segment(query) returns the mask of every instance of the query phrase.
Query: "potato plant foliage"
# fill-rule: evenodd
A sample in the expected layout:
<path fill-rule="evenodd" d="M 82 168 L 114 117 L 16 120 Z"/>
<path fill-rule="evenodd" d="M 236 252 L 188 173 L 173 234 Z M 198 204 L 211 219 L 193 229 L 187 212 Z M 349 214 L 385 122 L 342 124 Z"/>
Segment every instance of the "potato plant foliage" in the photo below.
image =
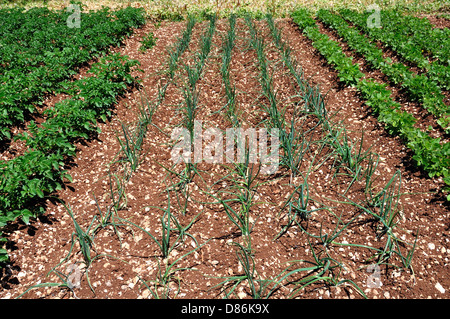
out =
<path fill-rule="evenodd" d="M 97 119 L 105 120 L 111 115 L 110 108 L 116 102 L 116 98 L 138 80 L 129 74 L 140 62 L 118 54 L 107 55 L 108 47 L 120 45 L 123 38 L 132 32 L 133 28 L 141 26 L 146 22 L 143 10 L 128 8 L 113 12 L 106 7 L 99 11 L 81 14 L 82 28 L 69 28 L 66 23 L 69 14 L 64 11 L 57 12 L 42 8 L 34 8 L 28 11 L 18 8 L 0 10 L 0 32 L 2 36 L 0 43 L 0 139 L 21 139 L 26 143 L 27 149 L 24 154 L 8 161 L 0 161 L 0 229 L 10 221 L 20 218 L 27 223 L 31 217 L 44 210 L 39 203 L 45 196 L 61 189 L 65 179 L 72 179 L 64 168 L 66 161 L 76 153 L 74 142 L 81 139 L 85 139 L 98 132 Z M 27 114 L 33 114 L 46 96 L 53 93 L 65 93 L 72 96 L 43 111 L 46 121 L 38 126 L 32 119 L 24 133 L 11 137 L 10 127 L 23 123 Z M 94 56 L 99 57 L 99 62 L 93 64 L 86 78 L 74 81 L 70 78 L 76 73 L 79 67 L 91 60 Z M 5 249 L 0 248 L 0 262 L 7 261 L 8 257 Z M 0 243 L 4 243 L 6 239 L 0 237 Z"/>
<path fill-rule="evenodd" d="M 27 116 L 37 111 L 37 106 L 41 105 L 46 95 L 63 91 L 66 83 L 72 76 L 78 73 L 77 69 L 94 57 L 99 56 L 111 46 L 116 46 L 137 27 L 145 24 L 145 18 L 143 10 L 128 8 L 113 12 L 108 8 L 87 13 L 81 12 L 80 21 L 80 28 L 74 27 L 69 27 L 67 21 L 71 13 L 64 10 L 58 11 L 52 11 L 46 8 L 33 8 L 27 11 L 22 8 L 0 9 L 0 12 L 0 58 L 0 139 L 11 139 L 11 127 L 22 124 Z"/>

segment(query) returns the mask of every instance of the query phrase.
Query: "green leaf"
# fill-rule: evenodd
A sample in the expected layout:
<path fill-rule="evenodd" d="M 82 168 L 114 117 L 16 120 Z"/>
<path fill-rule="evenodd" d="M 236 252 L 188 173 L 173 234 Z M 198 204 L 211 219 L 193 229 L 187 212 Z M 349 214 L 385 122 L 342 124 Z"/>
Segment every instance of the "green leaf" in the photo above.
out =
<path fill-rule="evenodd" d="M 36 188 L 36 192 L 37 194 L 40 198 L 44 198 L 44 194 L 42 190 L 40 188 Z"/>
<path fill-rule="evenodd" d="M 67 173 L 64 173 L 63 176 L 63 178 L 66 178 L 69 182 L 73 182 L 73 179 L 71 175 Z"/>
<path fill-rule="evenodd" d="M 0 262 L 8 262 L 9 260 L 8 254 L 7 250 L 0 248 Z"/>

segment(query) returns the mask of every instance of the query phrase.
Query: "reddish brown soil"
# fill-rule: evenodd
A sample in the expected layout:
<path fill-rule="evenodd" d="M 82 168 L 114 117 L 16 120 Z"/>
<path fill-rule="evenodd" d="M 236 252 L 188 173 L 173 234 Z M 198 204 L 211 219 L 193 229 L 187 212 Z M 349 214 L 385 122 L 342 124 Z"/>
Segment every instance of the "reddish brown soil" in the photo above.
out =
<path fill-rule="evenodd" d="M 358 145 L 364 130 L 363 150 L 377 153 L 381 158 L 374 176 L 374 193 L 385 186 L 397 170 L 401 173 L 400 211 L 394 233 L 408 243 L 400 249 L 404 254 L 419 234 L 410 269 L 402 267 L 399 258 L 392 254 L 389 262 L 394 266 L 382 265 L 380 270 L 381 288 L 366 287 L 370 274 L 366 269 L 372 263 L 363 261 L 373 255 L 373 250 L 351 246 L 341 246 L 336 243 L 358 244 L 382 248 L 386 243 L 386 235 L 377 240 L 377 224 L 366 214 L 361 214 L 328 247 L 307 235 L 296 224 L 276 239 L 278 234 L 287 223 L 286 211 L 280 211 L 295 186 L 303 182 L 302 176 L 292 179 L 285 169 L 280 168 L 276 176 L 259 176 L 254 202 L 249 214 L 254 225 L 251 235 L 251 246 L 257 274 L 262 279 L 276 278 L 294 260 L 306 260 L 292 265 L 298 268 L 309 267 L 314 260 L 311 249 L 322 259 L 326 254 L 345 265 L 337 280 L 350 279 L 370 298 L 449 298 L 450 280 L 447 273 L 449 246 L 449 206 L 440 192 L 442 179 L 429 179 L 412 164 L 411 154 L 397 137 L 389 135 L 352 88 L 340 86 L 336 74 L 289 19 L 276 20 L 292 50 L 292 55 L 298 62 L 310 83 L 319 86 L 322 94 L 326 94 L 328 111 L 333 121 L 346 127 L 349 139 Z M 140 164 L 125 184 L 127 198 L 118 212 L 120 217 L 138 225 L 158 239 L 162 233 L 160 219 L 167 204 L 170 195 L 172 212 L 184 227 L 196 218 L 182 242 L 174 248 L 168 258 L 162 258 L 160 249 L 148 234 L 135 227 L 119 227 L 120 238 L 111 226 L 101 229 L 95 235 L 91 257 L 97 256 L 86 270 L 95 293 L 90 290 L 84 267 L 80 288 L 45 287 L 31 290 L 21 298 L 132 298 L 153 298 L 143 281 L 153 288 L 152 281 L 158 278 L 159 270 L 175 263 L 166 286 L 156 286 L 161 297 L 166 291 L 169 298 L 222 298 L 228 286 L 219 285 L 228 276 L 240 275 L 244 273 L 236 255 L 237 249 L 231 242 L 244 243 L 242 234 L 229 220 L 222 206 L 212 197 L 233 191 L 231 181 L 222 178 L 229 173 L 229 165 L 198 163 L 199 173 L 187 187 L 188 199 L 180 192 L 166 192 L 167 186 L 178 179 L 163 168 L 171 166 L 169 140 L 171 131 L 183 118 L 179 108 L 183 106 L 182 84 L 185 76 L 184 68 L 180 68 L 172 84 L 168 86 L 165 99 L 156 112 L 146 135 Z M 49 201 L 46 214 L 26 225 L 20 222 L 13 223 L 6 230 L 11 261 L 2 271 L 0 298 L 15 298 L 32 286 L 48 282 L 61 282 L 54 272 L 46 275 L 67 256 L 58 270 L 65 274 L 71 264 L 84 262 L 77 243 L 69 255 L 75 225 L 63 205 Z M 103 213 L 111 203 L 109 172 L 121 178 L 124 165 L 114 162 L 120 147 L 115 134 L 121 130 L 121 122 L 131 124 L 135 121 L 142 96 L 137 89 L 120 98 L 113 119 L 108 123 L 100 123 L 101 132 L 96 139 L 78 145 L 78 154 L 70 171 L 74 181 L 56 195 L 70 206 L 77 221 L 86 230 L 98 212 L 94 195 Z M 364 179 L 357 180 L 342 197 L 352 179 L 341 169 L 337 175 L 330 147 L 319 148 L 315 143 L 300 166 L 306 173 L 315 155 L 317 161 L 307 179 L 311 198 L 308 208 L 327 208 L 312 213 L 308 222 L 301 224 L 312 234 L 331 234 L 343 223 L 337 223 L 337 215 L 345 223 L 362 211 L 344 201 L 365 202 Z M 118 51 L 140 61 L 144 88 L 151 101 L 156 100 L 159 85 L 166 81 L 159 72 L 166 68 L 166 48 L 174 43 L 185 27 L 184 22 L 163 22 L 158 29 L 150 23 L 135 33 Z M 248 45 L 249 32 L 243 21 L 238 20 L 236 46 L 231 64 L 231 80 L 237 91 L 237 106 L 243 127 L 255 127 L 266 115 L 259 110 L 268 101 L 262 96 L 256 54 Z M 224 129 L 231 127 L 223 112 L 216 113 L 226 102 L 224 89 L 220 74 L 222 41 L 229 25 L 226 20 L 218 20 L 210 55 L 197 86 L 200 90 L 198 119 L 203 121 L 204 128 L 213 127 Z M 290 101 L 297 91 L 293 80 L 279 62 L 280 54 L 272 45 L 265 22 L 258 22 L 257 27 L 267 38 L 267 55 L 280 101 Z M 363 298 L 351 284 L 331 285 L 321 280 L 294 293 L 294 298 Z M 203 22 L 195 27 L 190 48 L 180 59 L 188 63 L 199 47 L 199 36 L 208 23 Z M 155 47 L 145 53 L 138 52 L 142 36 L 153 31 L 158 40 Z M 296 288 L 284 281 L 271 298 L 287 298 Z M 251 291 L 245 282 L 237 286 L 235 298 L 251 298 Z M 288 279 L 297 280 L 307 273 L 303 272 Z M 305 127 L 315 124 L 312 118 L 305 122 Z M 314 139 L 321 135 L 318 131 L 311 134 Z M 193 238 L 202 246 L 196 250 Z M 286 103 L 290 115 L 292 105 Z"/>
<path fill-rule="evenodd" d="M 419 14 L 418 16 L 421 18 L 427 18 L 430 22 L 432 24 L 437 28 L 443 29 L 446 28 L 450 28 L 450 21 L 449 19 L 444 17 L 440 14 L 439 15 L 431 14 Z"/>

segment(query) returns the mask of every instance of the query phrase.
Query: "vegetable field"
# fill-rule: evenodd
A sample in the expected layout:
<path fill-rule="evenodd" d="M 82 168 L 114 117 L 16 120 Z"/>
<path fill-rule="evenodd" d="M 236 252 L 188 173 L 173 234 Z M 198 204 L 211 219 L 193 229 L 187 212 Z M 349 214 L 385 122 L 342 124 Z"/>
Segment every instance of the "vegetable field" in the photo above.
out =
<path fill-rule="evenodd" d="M 450 215 L 450 21 L 441 16 L 439 27 L 432 20 L 396 9 L 368 10 L 296 7 L 285 14 L 244 9 L 231 12 L 197 11 L 154 16 L 135 3 L 123 8 L 76 11 L 80 4 L 72 3 L 72 10 L 43 8 L 0 8 L 0 298 L 65 298 L 182 299 L 186 298 L 359 299 L 449 298 L 450 282 L 448 274 Z"/>

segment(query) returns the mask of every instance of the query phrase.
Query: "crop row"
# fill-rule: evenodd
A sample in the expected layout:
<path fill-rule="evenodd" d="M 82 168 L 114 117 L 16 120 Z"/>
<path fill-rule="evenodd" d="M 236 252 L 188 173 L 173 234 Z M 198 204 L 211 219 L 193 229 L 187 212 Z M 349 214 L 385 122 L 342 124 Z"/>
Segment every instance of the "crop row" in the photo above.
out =
<path fill-rule="evenodd" d="M 365 30 L 371 36 L 375 37 L 381 41 L 387 40 L 386 44 L 389 44 L 391 37 L 398 37 L 398 41 L 392 39 L 393 43 L 396 47 L 402 45 L 398 42 L 405 39 L 404 45 L 408 46 L 412 44 L 416 46 L 418 50 L 425 55 L 430 57 L 442 65 L 446 66 L 450 66 L 450 30 L 447 28 L 442 29 L 436 28 L 425 18 L 420 18 L 409 15 L 405 15 L 397 11 L 384 10 L 380 12 L 380 20 L 381 28 L 367 28 L 367 20 L 369 13 L 358 13 L 347 9 L 343 9 L 339 11 L 341 15 L 353 23 L 360 28 Z"/>
<path fill-rule="evenodd" d="M 437 122 L 445 131 L 450 131 L 450 108 L 444 103 L 445 97 L 438 86 L 425 75 L 418 75 L 410 71 L 403 63 L 390 63 L 393 61 L 383 58 L 383 51 L 379 48 L 363 35 L 359 33 L 357 29 L 351 28 L 345 20 L 336 14 L 332 13 L 328 10 L 321 9 L 317 13 L 317 17 L 328 26 L 335 30 L 346 42 L 353 50 L 362 55 L 371 66 L 382 71 L 393 83 L 398 84 L 405 88 L 413 99 L 420 102 L 431 114 L 438 118 Z"/>
<path fill-rule="evenodd" d="M 367 15 L 350 10 L 341 10 L 340 15 L 368 35 L 372 40 L 379 41 L 397 53 L 404 60 L 426 71 L 427 77 L 438 83 L 441 88 L 448 90 L 450 87 L 450 67 L 447 60 L 450 57 L 448 49 L 450 45 L 448 31 L 443 31 L 439 29 L 433 29 L 431 25 L 426 23 L 422 20 L 411 16 L 404 16 L 397 12 L 385 11 L 380 12 L 382 28 L 370 28 L 367 24 Z M 427 55 L 431 54 L 435 60 L 430 62 Z"/>
<path fill-rule="evenodd" d="M 224 85 L 226 95 L 227 103 L 224 107 L 226 109 L 226 113 L 227 117 L 233 125 L 235 127 L 239 126 L 239 122 L 235 113 L 236 111 L 236 88 L 231 84 L 230 77 L 230 65 L 232 58 L 232 52 L 235 45 L 236 37 L 236 15 L 231 15 L 229 19 L 229 28 L 225 39 L 222 48 L 222 63 L 220 71 Z"/>
<path fill-rule="evenodd" d="M 75 142 L 81 139 L 85 139 L 98 132 L 97 119 L 109 117 L 111 106 L 115 103 L 117 96 L 123 93 L 129 85 L 135 84 L 137 80 L 130 74 L 139 62 L 135 60 L 129 60 L 127 56 L 122 56 L 118 54 L 113 54 L 101 58 L 99 62 L 92 65 L 89 73 L 93 75 L 74 82 L 71 87 L 76 92 L 72 97 L 55 104 L 55 106 L 45 111 L 46 120 L 40 127 L 32 121 L 29 125 L 26 133 L 16 136 L 25 141 L 28 148 L 24 154 L 8 161 L 0 161 L 0 228 L 19 217 L 27 224 L 30 217 L 34 216 L 44 208 L 39 205 L 39 200 L 52 193 L 62 188 L 63 181 L 71 178 L 64 168 L 66 161 L 76 153 Z M 7 257 L 5 251 L 0 250 L 0 261 L 4 261 Z"/>
<path fill-rule="evenodd" d="M 261 279 L 252 275 L 243 278 L 229 277 L 223 283 L 246 280 L 252 289 L 253 298 L 269 297 L 279 284 L 295 286 L 290 295 L 294 295 L 305 287 L 318 281 L 336 286 L 346 283 L 350 284 L 365 297 L 364 293 L 353 281 L 339 278 L 339 273 L 342 266 L 329 252 L 328 245 L 340 244 L 337 239 L 356 217 L 351 218 L 347 224 L 332 234 L 316 234 L 306 228 L 315 223 L 312 213 L 318 210 L 325 209 L 320 218 L 322 223 L 326 208 L 316 208 L 310 205 L 312 198 L 309 192 L 310 186 L 308 180 L 309 174 L 315 165 L 316 156 L 312 156 L 312 162 L 307 172 L 302 171 L 300 165 L 306 162 L 307 156 L 325 151 L 325 158 L 335 157 L 332 166 L 338 170 L 345 167 L 354 180 L 364 176 L 370 181 L 372 173 L 362 167 L 366 156 L 371 157 L 368 152 L 355 151 L 342 131 L 333 124 L 327 116 L 323 97 L 317 88 L 310 86 L 305 78 L 301 68 L 290 55 L 290 47 L 282 41 L 280 32 L 269 14 L 266 18 L 273 42 L 280 56 L 276 61 L 282 62 L 284 71 L 290 71 L 290 76 L 296 83 L 295 96 L 301 97 L 302 102 L 294 102 L 292 113 L 288 115 L 286 107 L 280 108 L 280 101 L 274 88 L 274 75 L 276 62 L 269 60 L 266 51 L 269 45 L 249 17 L 245 17 L 246 24 L 250 32 L 249 45 L 255 53 L 262 93 L 268 105 L 261 105 L 268 118 L 263 122 L 271 129 L 278 129 L 281 151 L 280 164 L 286 168 L 291 176 L 298 176 L 295 180 L 291 178 L 290 184 L 295 187 L 293 192 L 287 194 L 285 202 L 281 209 L 287 218 L 287 222 L 275 238 L 281 237 L 290 227 L 300 227 L 302 235 L 306 235 L 311 246 L 311 251 L 314 259 L 308 262 L 312 267 L 302 268 L 293 264 L 273 278 Z M 244 243 L 237 252 L 238 257 L 247 274 L 253 274 L 255 268 L 251 244 L 250 233 L 255 225 L 246 221 L 251 220 L 248 216 L 254 203 L 251 195 L 259 186 L 257 180 L 258 172 L 254 172 L 254 168 L 245 161 L 237 172 L 242 180 L 239 184 L 237 197 L 240 204 L 239 209 L 233 210 L 229 205 L 224 207 L 227 214 L 246 236 Z M 382 196 L 399 175 L 396 174 L 382 192 L 374 196 L 367 188 L 368 201 L 362 204 L 360 214 L 368 213 L 382 224 L 380 237 L 387 233 L 387 242 L 384 249 L 373 249 L 373 247 L 364 247 L 376 251 L 375 257 L 382 264 L 395 254 L 400 257 L 405 268 L 409 267 L 413 249 L 405 255 L 399 250 L 399 240 L 393 232 L 395 226 L 392 222 L 394 209 L 383 209 L 381 214 L 374 213 L 371 206 L 385 206 L 378 203 L 376 199 Z M 318 141 L 309 138 L 311 132 L 318 133 L 323 129 Z M 300 280 L 295 278 L 297 273 L 309 273 Z M 306 227 L 301 226 L 301 221 L 308 221 Z M 233 286 L 226 294 L 231 294 L 236 286 Z M 245 263 L 241 262 L 243 260 L 252 261 Z M 315 240 L 313 245 L 310 240 Z M 313 150 L 319 145 L 319 149 Z"/>
<path fill-rule="evenodd" d="M 0 139 L 11 138 L 11 127 L 22 124 L 28 115 L 35 113 L 37 105 L 41 105 L 46 95 L 63 90 L 69 79 L 77 72 L 77 68 L 86 63 L 95 56 L 99 55 L 110 47 L 119 45 L 124 37 L 130 34 L 135 27 L 139 27 L 145 23 L 144 11 L 132 7 L 113 12 L 106 8 L 96 12 L 80 13 L 80 28 L 68 26 L 69 13 L 64 11 L 52 11 L 46 8 L 34 8 L 26 11 L 22 8 L 6 9 L 0 10 L 0 33 L 2 37 L 0 41 Z"/>
<path fill-rule="evenodd" d="M 401 106 L 391 98 L 391 91 L 386 88 L 386 84 L 378 83 L 372 79 L 368 78 L 364 78 L 364 74 L 359 70 L 358 65 L 352 63 L 352 58 L 345 55 L 337 42 L 332 40 L 326 35 L 320 32 L 318 27 L 310 12 L 305 9 L 300 9 L 291 14 L 294 21 L 308 38 L 312 41 L 313 45 L 327 60 L 338 72 L 339 79 L 349 85 L 355 86 L 366 101 L 366 104 L 371 107 L 377 116 L 379 121 L 384 123 L 391 134 L 397 134 L 403 138 L 407 145 L 414 153 L 413 158 L 422 169 L 427 172 L 430 177 L 439 176 L 443 176 L 446 183 L 450 185 L 450 143 L 441 144 L 440 138 L 433 138 L 414 126 L 416 120 L 411 114 L 401 111 Z"/>

